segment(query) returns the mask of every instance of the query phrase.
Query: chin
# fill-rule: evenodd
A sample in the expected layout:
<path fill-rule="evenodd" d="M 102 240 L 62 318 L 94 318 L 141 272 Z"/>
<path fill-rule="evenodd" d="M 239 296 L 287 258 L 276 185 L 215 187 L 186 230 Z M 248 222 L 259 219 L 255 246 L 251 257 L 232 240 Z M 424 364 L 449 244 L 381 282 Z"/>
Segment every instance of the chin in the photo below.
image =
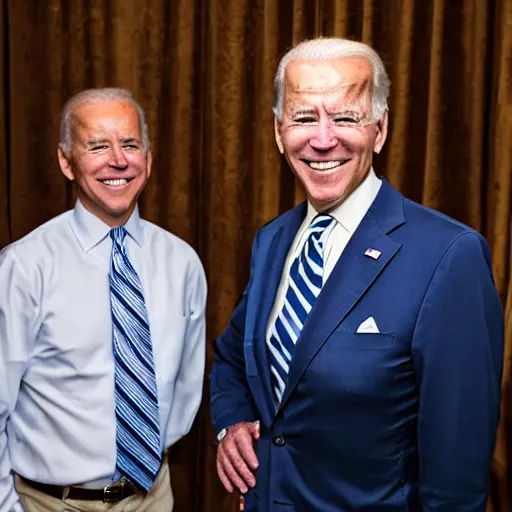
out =
<path fill-rule="evenodd" d="M 307 194 L 308 200 L 314 207 L 318 211 L 323 211 L 331 208 L 338 205 L 345 197 L 345 191 L 340 191 L 339 193 L 319 194 Z"/>
<path fill-rule="evenodd" d="M 123 223 L 127 221 L 133 209 L 130 207 L 119 207 L 105 206 L 104 210 L 105 214 L 110 220 L 110 222 L 116 223 Z"/>
<path fill-rule="evenodd" d="M 334 199 L 328 201 L 324 200 L 320 201 L 315 200 L 311 200 L 309 201 L 315 209 L 316 211 L 320 213 L 331 209 L 339 204 L 340 200 L 338 199 Z"/>

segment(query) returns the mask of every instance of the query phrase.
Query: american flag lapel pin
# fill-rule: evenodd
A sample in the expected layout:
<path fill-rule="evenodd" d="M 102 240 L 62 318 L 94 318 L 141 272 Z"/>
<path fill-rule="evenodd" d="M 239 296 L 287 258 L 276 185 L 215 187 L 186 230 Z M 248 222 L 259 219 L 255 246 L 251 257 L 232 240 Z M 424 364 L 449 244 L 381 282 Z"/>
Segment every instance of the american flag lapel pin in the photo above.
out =
<path fill-rule="evenodd" d="M 364 254 L 369 257 L 376 260 L 381 256 L 381 252 L 375 249 L 369 248 L 368 248 Z"/>

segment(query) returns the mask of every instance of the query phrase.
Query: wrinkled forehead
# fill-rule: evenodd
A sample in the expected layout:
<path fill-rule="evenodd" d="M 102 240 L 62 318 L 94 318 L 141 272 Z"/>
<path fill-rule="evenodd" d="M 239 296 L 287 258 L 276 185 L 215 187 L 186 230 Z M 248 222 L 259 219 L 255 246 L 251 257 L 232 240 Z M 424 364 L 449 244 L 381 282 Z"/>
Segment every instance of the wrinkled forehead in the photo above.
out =
<path fill-rule="evenodd" d="M 315 60 L 298 60 L 292 61 L 287 65 L 285 73 L 285 90 L 284 98 L 285 106 L 304 100 L 324 99 L 329 102 L 344 103 L 348 104 L 365 103 L 370 98 L 372 87 L 372 68 L 370 62 L 363 57 L 344 57 L 335 59 Z"/>
<path fill-rule="evenodd" d="M 119 128 L 117 129 L 139 131 L 140 125 L 138 113 L 134 105 L 129 101 L 122 99 L 113 99 L 111 100 L 96 100 L 83 102 L 77 105 L 72 112 L 72 125 L 74 129 L 79 128 L 97 130 Z"/>

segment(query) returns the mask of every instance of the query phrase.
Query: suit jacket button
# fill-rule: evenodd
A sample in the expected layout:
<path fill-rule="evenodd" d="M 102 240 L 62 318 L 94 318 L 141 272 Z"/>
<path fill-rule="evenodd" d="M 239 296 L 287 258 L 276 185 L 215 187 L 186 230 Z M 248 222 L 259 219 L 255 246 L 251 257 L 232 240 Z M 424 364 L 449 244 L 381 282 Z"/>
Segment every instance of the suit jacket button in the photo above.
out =
<path fill-rule="evenodd" d="M 272 443 L 276 446 L 281 447 L 285 445 L 285 439 L 281 436 L 277 436 L 272 439 Z"/>

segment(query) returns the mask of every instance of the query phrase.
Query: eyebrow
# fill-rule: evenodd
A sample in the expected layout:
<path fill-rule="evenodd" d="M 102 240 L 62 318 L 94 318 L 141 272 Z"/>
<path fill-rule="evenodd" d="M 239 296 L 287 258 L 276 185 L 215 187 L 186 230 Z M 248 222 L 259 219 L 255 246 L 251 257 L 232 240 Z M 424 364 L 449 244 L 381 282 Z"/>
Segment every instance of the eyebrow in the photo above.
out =
<path fill-rule="evenodd" d="M 92 139 L 88 141 L 87 142 L 87 146 L 90 147 L 95 146 L 99 144 L 103 144 L 108 143 L 108 140 L 103 138 L 104 139 Z"/>
<path fill-rule="evenodd" d="M 352 109 L 349 108 L 345 109 L 339 110 L 330 115 L 355 115 L 359 116 L 364 115 L 364 111 L 361 109 Z"/>
<path fill-rule="evenodd" d="M 318 110 L 312 107 L 296 107 L 291 111 L 291 115 L 293 116 L 302 115 L 308 115 L 315 114 Z"/>
<path fill-rule="evenodd" d="M 107 144 L 111 141 L 105 138 L 101 138 L 99 139 L 92 139 L 87 142 L 87 146 L 90 147 L 95 146 L 101 144 Z M 140 143 L 139 139 L 135 137 L 124 137 L 120 139 L 120 142 L 124 144 L 129 143 Z"/>
<path fill-rule="evenodd" d="M 343 115 L 354 115 L 363 116 L 365 111 L 366 110 L 357 105 L 349 105 L 339 109 L 333 109 L 332 112 L 328 113 L 330 116 Z M 308 115 L 317 114 L 317 109 L 313 108 L 308 108 L 300 107 L 291 111 L 291 117 L 295 117 L 303 115 Z"/>
<path fill-rule="evenodd" d="M 134 137 L 124 137 L 126 138 L 121 138 L 120 141 L 122 143 L 140 143 L 140 141 L 138 138 Z"/>

